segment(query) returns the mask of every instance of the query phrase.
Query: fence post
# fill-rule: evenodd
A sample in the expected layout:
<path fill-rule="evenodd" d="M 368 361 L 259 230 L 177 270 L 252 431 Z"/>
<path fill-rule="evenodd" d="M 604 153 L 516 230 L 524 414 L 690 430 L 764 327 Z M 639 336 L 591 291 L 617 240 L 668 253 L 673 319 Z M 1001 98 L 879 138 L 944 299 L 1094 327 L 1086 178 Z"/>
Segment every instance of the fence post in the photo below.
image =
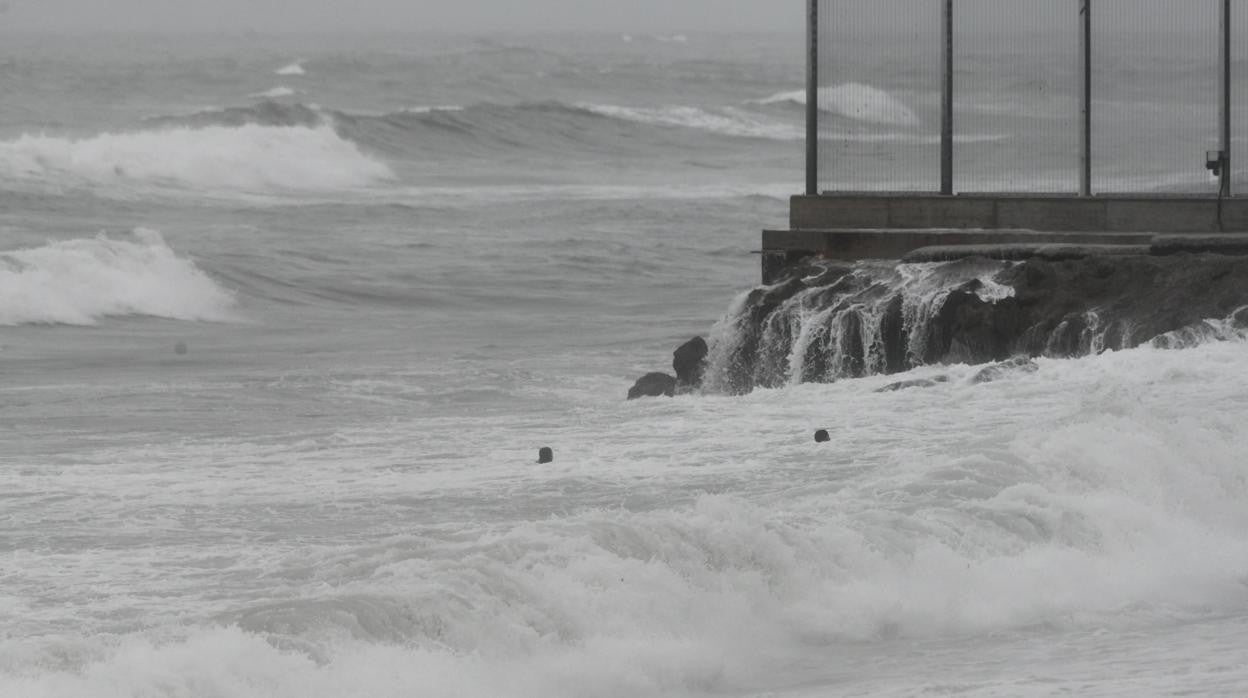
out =
<path fill-rule="evenodd" d="M 1091 196 L 1092 142 L 1092 25 L 1091 9 L 1092 0 L 1078 0 L 1080 19 L 1080 103 L 1079 194 L 1084 197 Z"/>
<path fill-rule="evenodd" d="M 819 184 L 819 68 L 818 64 L 819 54 L 819 34 L 818 25 L 820 0 L 808 0 L 807 31 L 807 72 L 806 97 L 806 195 L 811 196 L 818 194 Z"/>
<path fill-rule="evenodd" d="M 1219 196 L 1228 198 L 1232 193 L 1231 153 L 1232 143 L 1231 115 L 1232 109 L 1232 43 L 1231 0 L 1223 0 L 1221 14 L 1220 61 L 1221 65 L 1220 124 L 1220 134 L 1221 162 Z"/>
<path fill-rule="evenodd" d="M 953 195 L 953 59 L 953 0 L 945 0 L 943 4 L 943 14 L 941 22 L 941 35 L 942 49 L 941 58 L 942 80 L 941 124 L 941 195 Z"/>

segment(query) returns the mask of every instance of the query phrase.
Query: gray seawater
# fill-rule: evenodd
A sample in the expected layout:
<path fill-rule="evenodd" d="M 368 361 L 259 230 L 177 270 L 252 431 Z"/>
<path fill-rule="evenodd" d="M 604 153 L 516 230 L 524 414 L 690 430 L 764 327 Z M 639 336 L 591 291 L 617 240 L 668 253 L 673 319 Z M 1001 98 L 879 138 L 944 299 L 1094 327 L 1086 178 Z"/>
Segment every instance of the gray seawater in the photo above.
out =
<path fill-rule="evenodd" d="M 246 696 L 1237 695 L 1248 678 L 1248 465 L 1248 354 L 1240 341 L 1039 362 L 1039 371 L 977 386 L 968 366 L 938 368 L 953 378 L 931 389 L 875 394 L 886 378 L 625 403 L 632 378 L 665 367 L 676 344 L 711 327 L 757 279 L 757 230 L 782 224 L 801 179 L 801 55 L 792 36 L 631 36 L 512 37 L 8 37 L 0 51 L 0 426 L 0 696 Z M 887 65 L 829 85 L 828 138 L 884 145 L 861 164 L 931 149 L 933 127 L 911 77 Z M 994 144 L 1021 132 L 1007 111 L 991 138 L 972 140 L 990 171 Z M 1062 129 L 1027 131 L 1055 164 L 1066 156 Z M 1169 110 L 1176 96 L 1139 90 L 1141 114 Z M 1197 181 L 1182 164 L 1151 182 Z M 541 445 L 555 448 L 555 464 L 534 464 Z M 832 428 L 832 444 L 810 442 L 815 427 Z"/>

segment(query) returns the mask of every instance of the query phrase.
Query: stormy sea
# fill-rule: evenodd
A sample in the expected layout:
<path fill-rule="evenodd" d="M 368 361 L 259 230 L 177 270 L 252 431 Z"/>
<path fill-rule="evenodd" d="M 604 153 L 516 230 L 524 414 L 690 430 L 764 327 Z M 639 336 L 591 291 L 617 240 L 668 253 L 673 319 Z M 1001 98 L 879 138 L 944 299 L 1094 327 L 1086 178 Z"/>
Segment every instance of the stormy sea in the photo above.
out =
<path fill-rule="evenodd" d="M 759 289 L 758 231 L 786 225 L 789 197 L 803 188 L 803 61 L 799 36 L 614 34 L 484 38 L 421 36 L 7 36 L 0 50 L 0 697 L 27 698 L 834 696 L 1242 695 L 1248 673 L 1248 354 L 1242 327 L 1222 300 L 1194 325 L 1140 334 L 1151 310 L 1137 307 L 1128 328 L 1091 315 L 1062 342 L 1037 340 L 1028 360 L 959 354 L 925 333 L 953 297 L 988 306 L 1012 301 L 998 261 L 823 268 L 842 282 Z M 819 99 L 829 151 L 828 180 L 919 187 L 931 174 L 893 167 L 938 153 L 938 86 L 901 60 L 844 62 Z M 1189 99 L 1207 76 L 1202 64 L 1156 56 L 1151 62 L 1106 61 L 1118 89 L 1097 116 L 1134 125 L 1102 139 L 1099 180 L 1139 188 L 1207 188 L 1204 130 L 1185 140 L 1181 120 L 1213 114 Z M 1049 189 L 1072 173 L 1071 86 L 1026 79 L 978 86 L 960 107 L 959 157 L 986 185 Z M 672 350 L 696 335 L 709 341 L 702 383 L 671 398 L 624 399 L 638 375 L 671 370 Z M 892 350 L 873 342 L 890 316 L 900 317 Z M 847 302 L 835 307 L 800 303 L 831 288 Z M 1149 141 L 1179 144 L 1161 154 L 1115 147 Z M 766 299 L 776 324 L 744 322 Z M 1018 56 L 983 66 L 1036 65 Z"/>

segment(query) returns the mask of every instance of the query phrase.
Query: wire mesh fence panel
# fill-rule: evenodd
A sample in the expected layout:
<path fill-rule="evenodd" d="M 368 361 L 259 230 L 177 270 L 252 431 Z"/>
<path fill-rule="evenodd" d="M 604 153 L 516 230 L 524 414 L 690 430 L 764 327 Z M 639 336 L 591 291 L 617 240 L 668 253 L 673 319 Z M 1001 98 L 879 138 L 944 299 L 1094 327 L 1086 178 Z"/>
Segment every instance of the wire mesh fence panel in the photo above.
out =
<path fill-rule="evenodd" d="M 939 189 L 940 163 L 940 75 L 939 64 L 941 3 L 931 0 L 819 0 L 819 108 L 820 190 L 933 191 Z"/>
<path fill-rule="evenodd" d="M 1232 148 L 1231 169 L 1233 174 L 1232 193 L 1241 196 L 1248 196 L 1248 0 L 1233 0 L 1231 25 L 1232 33 Z"/>
<path fill-rule="evenodd" d="M 1139 0 L 1093 0 L 1093 188 L 1101 192 L 1217 192 L 1217 183 L 1205 167 L 1205 151 L 1218 149 L 1219 61 L 1218 41 L 1221 0 L 1189 0 L 1143 3 Z"/>
<path fill-rule="evenodd" d="M 959 191 L 1076 191 L 1078 187 L 1079 137 L 1079 6 L 1077 0 L 1009 0 L 954 0 L 954 157 L 955 189 Z"/>

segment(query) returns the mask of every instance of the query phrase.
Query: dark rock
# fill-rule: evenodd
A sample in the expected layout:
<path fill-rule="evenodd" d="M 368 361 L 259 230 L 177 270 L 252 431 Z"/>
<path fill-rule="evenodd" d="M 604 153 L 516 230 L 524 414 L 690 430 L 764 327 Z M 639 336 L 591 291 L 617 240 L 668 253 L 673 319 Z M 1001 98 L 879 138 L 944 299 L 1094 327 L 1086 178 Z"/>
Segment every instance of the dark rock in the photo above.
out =
<path fill-rule="evenodd" d="M 906 389 L 931 387 L 948 381 L 948 376 L 941 375 L 930 379 L 914 379 L 891 383 L 873 392 L 880 393 L 893 392 Z"/>
<path fill-rule="evenodd" d="M 904 296 L 896 293 L 885 307 L 880 324 L 880 341 L 882 345 L 884 362 L 884 373 L 891 374 L 905 371 L 908 349 L 904 313 Z"/>
<path fill-rule="evenodd" d="M 541 447 L 539 450 L 538 464 L 545 464 L 553 462 L 553 450 L 549 447 Z"/>
<path fill-rule="evenodd" d="M 998 363 L 979 370 L 971 379 L 971 383 L 978 384 L 996 381 L 1014 374 L 1034 373 L 1040 369 L 1037 363 L 1028 357 L 1016 357 L 1009 360 Z"/>
<path fill-rule="evenodd" d="M 676 378 L 664 373 L 653 372 L 648 374 L 637 380 L 633 387 L 628 391 L 628 400 L 644 397 L 674 396 L 676 388 Z"/>
<path fill-rule="evenodd" d="M 820 429 L 815 432 L 814 437 L 815 442 L 820 443 L 830 442 L 830 436 L 828 431 L 824 429 Z"/>
<path fill-rule="evenodd" d="M 806 264 L 777 283 L 752 290 L 722 324 L 724 345 L 714 353 L 717 388 L 736 394 L 803 381 L 831 381 L 868 374 L 897 373 L 930 364 L 1003 362 L 1012 357 L 1071 357 L 1133 347 L 1157 341 L 1160 345 L 1180 347 L 1232 337 L 1227 331 L 1208 331 L 1205 320 L 1226 319 L 1231 328 L 1248 330 L 1248 255 L 1176 253 L 1167 255 L 1113 254 L 1113 249 L 1097 248 L 1095 254 L 1074 258 L 1057 255 L 1032 257 L 1022 261 L 1003 261 L 974 257 L 926 264 L 921 268 L 884 262 Z M 1221 250 L 1238 249 L 1228 243 Z"/>
<path fill-rule="evenodd" d="M 1228 318 L 1234 328 L 1239 329 L 1243 329 L 1248 328 L 1248 305 L 1235 310 Z"/>
<path fill-rule="evenodd" d="M 673 368 L 675 372 L 678 387 L 688 390 L 698 388 L 701 384 L 708 352 L 708 345 L 702 337 L 695 337 L 677 348 L 673 355 Z"/>
<path fill-rule="evenodd" d="M 1186 253 L 1199 253 L 1203 252 L 1230 255 L 1248 255 L 1248 234 L 1228 234 L 1196 235 L 1188 234 L 1186 235 L 1159 235 L 1152 238 L 1151 250 L 1152 254 L 1163 255 Z"/>

